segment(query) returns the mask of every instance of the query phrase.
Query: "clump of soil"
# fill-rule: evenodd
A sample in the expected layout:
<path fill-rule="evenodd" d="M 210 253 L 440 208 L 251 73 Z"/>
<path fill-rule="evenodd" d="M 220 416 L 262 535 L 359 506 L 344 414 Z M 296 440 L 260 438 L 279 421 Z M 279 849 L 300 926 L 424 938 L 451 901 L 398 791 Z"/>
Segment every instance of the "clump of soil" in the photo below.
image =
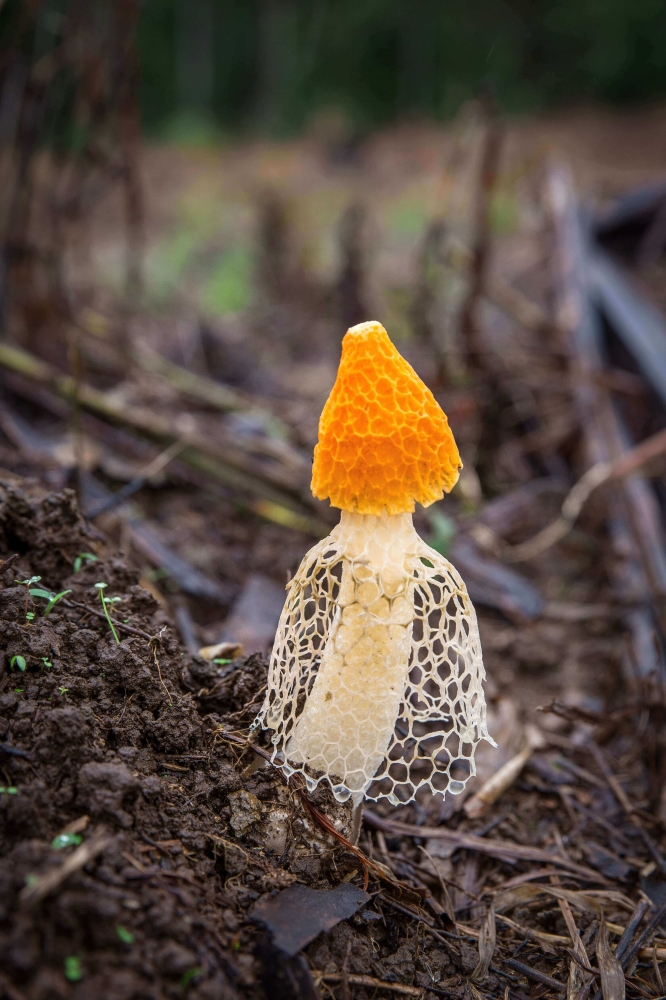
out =
<path fill-rule="evenodd" d="M 104 541 L 80 516 L 72 492 L 45 495 L 38 487 L 0 477 L 0 560 L 16 552 L 20 557 L 0 577 L 0 992 L 16 1000 L 170 998 L 219 998 L 312 995 L 304 968 L 278 954 L 248 916 L 257 898 L 300 881 L 315 888 L 331 888 L 349 877 L 362 884 L 358 862 L 309 819 L 298 799 L 254 753 L 234 747 L 220 735 L 221 726 L 245 733 L 261 699 L 268 665 L 258 655 L 234 664 L 218 665 L 187 656 L 164 609 L 139 584 L 137 571 L 106 550 Z M 451 959 L 444 952 L 415 947 L 419 924 L 389 909 L 382 916 L 370 908 L 314 941 L 309 950 L 314 967 L 375 974 L 389 981 L 418 982 L 423 962 L 445 977 Z M 45 618 L 46 599 L 30 596 L 26 619 L 26 586 L 19 583 L 39 575 L 37 586 L 55 592 L 69 590 Z M 350 814 L 322 789 L 315 798 L 340 831 L 348 831 Z M 105 583 L 119 637 L 117 642 L 103 614 L 98 583 Z"/>

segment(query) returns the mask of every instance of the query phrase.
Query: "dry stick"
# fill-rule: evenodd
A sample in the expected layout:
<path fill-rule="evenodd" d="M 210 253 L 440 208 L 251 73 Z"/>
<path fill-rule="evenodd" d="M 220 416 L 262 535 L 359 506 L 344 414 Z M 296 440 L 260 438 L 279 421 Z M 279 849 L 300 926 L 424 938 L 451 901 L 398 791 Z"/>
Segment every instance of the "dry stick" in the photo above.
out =
<path fill-rule="evenodd" d="M 589 968 L 589 959 L 581 939 L 580 932 L 576 924 L 568 899 L 558 897 L 558 903 L 566 924 L 573 946 L 569 968 L 569 977 L 567 991 L 568 996 L 577 997 L 582 989 L 586 991 L 590 980 L 586 982 L 581 975 L 581 969 Z M 553 875 L 549 877 L 552 884 L 559 887 L 561 884 L 558 875 Z"/>
<path fill-rule="evenodd" d="M 418 998 L 422 997 L 425 989 L 394 982 L 390 982 L 366 975 L 338 973 L 326 973 L 314 970 L 312 974 L 317 985 L 322 982 L 335 982 L 342 983 L 346 980 L 347 984 L 380 988 L 407 996 Z"/>
<path fill-rule="evenodd" d="M 606 368 L 601 347 L 601 320 L 592 300 L 588 275 L 589 255 L 570 174 L 561 167 L 550 171 L 549 183 L 557 251 L 556 320 L 569 352 L 573 396 L 586 443 L 589 463 L 612 462 L 626 447 L 626 434 L 618 412 L 601 378 Z M 607 524 L 615 548 L 624 554 L 610 569 L 614 584 L 621 597 L 636 589 L 636 577 L 641 575 L 652 607 L 637 610 L 627 621 L 635 648 L 644 648 L 652 637 L 655 617 L 661 631 L 666 635 L 666 560 L 654 493 L 644 476 L 636 475 L 622 479 L 622 489 L 609 499 Z M 643 657 L 642 674 L 653 668 L 663 673 L 664 666 L 661 656 L 654 651 L 652 664 Z"/>
<path fill-rule="evenodd" d="M 68 607 L 80 609 L 102 620 L 107 621 L 106 616 L 102 613 L 82 603 L 65 599 L 62 599 L 60 603 Z M 114 619 L 114 626 L 118 629 L 145 639 L 150 643 L 154 637 L 143 631 L 129 626 Z"/>
<path fill-rule="evenodd" d="M 475 851 L 503 860 L 537 861 L 565 869 L 588 881 L 608 884 L 608 880 L 591 869 L 547 852 L 542 849 L 515 844 L 511 842 L 480 837 L 473 834 L 450 830 L 440 827 L 419 827 L 409 824 L 385 819 L 366 809 L 363 815 L 367 825 L 386 833 L 430 839 L 438 839 L 447 841 L 456 848 Z"/>
<path fill-rule="evenodd" d="M 228 386 L 192 372 L 178 365 L 154 351 L 146 345 L 137 345 L 132 361 L 142 369 L 167 381 L 182 393 L 222 412 L 249 412 L 260 417 L 267 433 L 277 435 L 279 440 L 288 438 L 289 428 L 271 413 L 237 391 Z"/>
<path fill-rule="evenodd" d="M 615 950 L 615 955 L 618 960 L 622 960 L 623 956 L 630 946 L 636 931 L 650 907 L 650 904 L 646 899 L 641 899 L 636 907 L 619 941 Z"/>
<path fill-rule="evenodd" d="M 170 706 L 173 704 L 173 698 L 162 676 L 160 662 L 157 653 L 157 638 L 153 637 L 151 640 L 151 644 L 153 653 L 154 661 L 156 665 L 160 683 L 167 695 L 168 702 Z"/>
<path fill-rule="evenodd" d="M 539 555 L 570 533 L 583 508 L 596 489 L 609 482 L 622 480 L 656 458 L 666 454 L 666 429 L 651 436 L 616 459 L 612 462 L 598 462 L 585 472 L 572 488 L 563 502 L 560 515 L 557 519 L 530 539 L 513 546 L 506 545 L 496 535 L 491 537 L 489 528 L 483 526 L 479 532 L 479 541 L 490 539 L 499 546 L 503 557 L 512 561 L 525 561 Z"/>
<path fill-rule="evenodd" d="M 262 467 L 251 461 L 241 449 L 222 445 L 195 433 L 183 435 L 169 418 L 155 413 L 147 407 L 130 406 L 87 384 L 80 384 L 78 388 L 78 398 L 82 407 L 111 422 L 120 424 L 152 440 L 169 444 L 182 438 L 187 442 L 180 455 L 181 460 L 230 487 L 302 514 L 305 506 L 311 507 L 312 501 L 308 492 L 294 487 L 294 469 L 274 470 Z M 0 342 L 0 365 L 45 385 L 61 397 L 71 400 L 76 392 L 72 377 L 64 376 L 49 364 L 20 349 Z M 319 531 L 322 527 L 314 518 L 309 518 Z"/>
<path fill-rule="evenodd" d="M 594 741 L 589 741 L 587 744 L 597 764 L 604 775 L 609 786 L 629 821 L 639 834 L 653 859 L 665 875 L 666 873 L 666 861 L 662 856 L 654 842 L 641 823 L 637 820 L 635 809 L 610 768 L 601 750 Z"/>
<path fill-rule="evenodd" d="M 528 978 L 547 986 L 559 992 L 566 992 L 566 986 L 559 981 L 515 959 L 505 959 L 504 964 Z"/>
<path fill-rule="evenodd" d="M 18 553 L 13 553 L 0 563 L 0 575 L 2 575 L 9 570 L 20 557 Z"/>
<path fill-rule="evenodd" d="M 116 508 L 145 485 L 146 481 L 164 469 L 186 446 L 186 442 L 181 438 L 170 445 L 153 459 L 143 468 L 124 486 L 108 497 L 88 508 L 85 512 L 85 518 L 93 519 Z"/>
<path fill-rule="evenodd" d="M 89 840 L 80 845 L 58 868 L 51 870 L 39 878 L 34 885 L 25 886 L 22 890 L 19 897 L 22 903 L 26 905 L 36 904 L 57 888 L 72 874 L 83 867 L 106 849 L 114 838 L 102 829 L 98 829 Z"/>
<path fill-rule="evenodd" d="M 620 963 L 623 969 L 628 968 L 628 961 L 625 960 L 628 953 L 631 948 L 631 944 L 637 929 L 642 921 L 646 913 L 650 908 L 650 903 L 646 900 L 641 900 L 634 911 L 615 949 L 614 956 Z M 602 989 L 599 987 L 593 997 L 593 1000 L 602 1000 Z"/>
<path fill-rule="evenodd" d="M 641 950 L 648 945 L 651 938 L 666 916 L 666 901 L 656 908 L 655 908 L 650 919 L 643 931 L 636 940 L 626 951 L 621 961 L 622 966 L 625 970 L 629 968 L 634 958 L 636 958 Z"/>

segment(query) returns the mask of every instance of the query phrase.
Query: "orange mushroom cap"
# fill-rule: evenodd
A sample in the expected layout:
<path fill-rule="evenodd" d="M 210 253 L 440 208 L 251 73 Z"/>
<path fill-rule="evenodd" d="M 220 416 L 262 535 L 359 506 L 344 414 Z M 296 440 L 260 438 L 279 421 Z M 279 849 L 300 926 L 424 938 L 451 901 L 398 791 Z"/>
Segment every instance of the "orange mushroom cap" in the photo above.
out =
<path fill-rule="evenodd" d="M 462 465 L 457 447 L 446 416 L 431 392 L 393 345 L 382 325 L 376 322 L 367 322 L 349 329 L 342 341 L 342 354 L 336 381 L 322 412 L 319 425 L 319 440 L 315 449 L 311 490 L 319 500 L 329 498 L 332 505 L 344 510 L 373 515 L 413 512 L 415 500 L 427 507 L 450 491 L 457 481 Z"/>

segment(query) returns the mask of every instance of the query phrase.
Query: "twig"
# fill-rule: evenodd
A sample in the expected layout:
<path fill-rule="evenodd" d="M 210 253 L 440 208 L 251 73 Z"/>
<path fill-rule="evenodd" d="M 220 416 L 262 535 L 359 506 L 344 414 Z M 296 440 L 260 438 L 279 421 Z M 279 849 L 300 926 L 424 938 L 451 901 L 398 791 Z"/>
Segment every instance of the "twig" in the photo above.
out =
<path fill-rule="evenodd" d="M 666 874 L 666 862 L 653 840 L 636 817 L 636 812 L 629 799 L 610 768 L 601 750 L 594 741 L 588 741 L 587 745 L 592 753 L 610 788 L 624 812 L 627 818 L 642 839 L 650 854 L 663 873 Z"/>
<path fill-rule="evenodd" d="M 154 661 L 156 665 L 160 682 L 163 688 L 166 693 L 169 705 L 173 706 L 173 698 L 166 685 L 162 677 L 161 668 L 157 652 L 157 644 L 158 640 L 156 636 L 151 639 L 151 644 L 153 653 Z"/>
<path fill-rule="evenodd" d="M 560 992 L 566 992 L 566 986 L 559 981 L 515 959 L 510 958 L 505 960 L 504 964 L 528 978 L 540 983 Z"/>
<path fill-rule="evenodd" d="M 85 511 L 85 517 L 93 519 L 116 508 L 145 485 L 146 481 L 164 469 L 186 446 L 186 442 L 181 438 L 171 444 L 142 469 L 124 486 L 108 497 L 101 500 Z"/>
<path fill-rule="evenodd" d="M 425 989 L 394 982 L 385 981 L 371 976 L 354 974 L 334 973 L 326 973 L 313 970 L 312 974 L 318 986 L 320 982 L 344 982 L 345 978 L 349 984 L 384 989 L 396 993 L 412 997 L 421 998 Z M 431 986 L 426 988 L 430 990 Z"/>
<path fill-rule="evenodd" d="M 106 616 L 100 612 L 80 602 L 62 599 L 61 603 L 67 607 L 80 609 L 102 620 L 106 620 Z M 116 628 L 126 632 L 143 638 L 150 642 L 154 637 L 145 632 L 127 625 L 118 621 L 115 621 Z"/>
<path fill-rule="evenodd" d="M 9 570 L 20 557 L 18 553 L 13 553 L 0 563 L 0 575 L 2 575 Z"/>
<path fill-rule="evenodd" d="M 517 844 L 511 842 L 483 838 L 473 834 L 450 830 L 442 827 L 419 827 L 401 822 L 384 819 L 369 810 L 364 810 L 364 821 L 370 826 L 388 833 L 423 838 L 444 840 L 458 848 L 474 851 L 504 860 L 536 861 L 567 869 L 588 881 L 607 882 L 599 873 L 589 868 L 567 860 L 541 849 Z"/>
<path fill-rule="evenodd" d="M 301 513 L 313 504 L 308 492 L 294 484 L 294 470 L 268 468 L 252 461 L 242 449 L 223 445 L 195 432 L 184 435 L 180 433 L 172 420 L 145 407 L 131 406 L 83 382 L 78 387 L 78 396 L 81 407 L 94 413 L 106 420 L 123 425 L 154 441 L 168 445 L 182 438 L 186 440 L 186 445 L 180 453 L 180 459 L 198 470 L 230 487 Z M 68 400 L 74 397 L 76 387 L 72 378 L 62 374 L 51 365 L 21 349 L 5 343 L 0 343 L 0 365 L 49 387 L 58 395 Z"/>
<path fill-rule="evenodd" d="M 485 525 L 478 525 L 472 532 L 477 542 L 483 546 L 498 549 L 503 558 L 512 561 L 526 561 L 542 553 L 564 538 L 570 533 L 588 500 L 599 487 L 613 481 L 619 481 L 629 476 L 654 459 L 666 454 L 666 430 L 656 433 L 611 462 L 600 461 L 587 470 L 571 489 L 564 500 L 558 518 L 531 538 L 516 545 L 508 545 Z"/>
<path fill-rule="evenodd" d="M 71 875 L 83 867 L 106 849 L 113 839 L 105 830 L 101 829 L 94 832 L 90 839 L 82 844 L 59 866 L 39 878 L 35 884 L 24 887 L 20 894 L 20 900 L 25 905 L 32 905 L 40 901 L 56 889 Z"/>

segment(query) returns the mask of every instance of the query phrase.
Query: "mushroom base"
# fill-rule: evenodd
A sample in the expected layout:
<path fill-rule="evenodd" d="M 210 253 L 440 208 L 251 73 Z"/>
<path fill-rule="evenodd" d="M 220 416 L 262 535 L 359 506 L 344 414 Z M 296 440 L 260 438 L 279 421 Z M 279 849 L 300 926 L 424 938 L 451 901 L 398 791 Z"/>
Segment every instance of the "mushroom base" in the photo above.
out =
<path fill-rule="evenodd" d="M 325 776 L 338 800 L 387 797 L 395 803 L 409 801 L 420 787 L 428 785 L 433 792 L 459 792 L 474 770 L 473 751 L 480 739 L 487 738 L 482 682 L 484 677 L 475 613 L 463 584 L 453 567 L 418 537 L 409 514 L 374 516 L 343 511 L 339 525 L 307 554 L 291 584 L 276 637 L 265 703 L 254 725 L 273 729 L 274 760 L 288 775 L 299 770 L 311 788 Z"/>

